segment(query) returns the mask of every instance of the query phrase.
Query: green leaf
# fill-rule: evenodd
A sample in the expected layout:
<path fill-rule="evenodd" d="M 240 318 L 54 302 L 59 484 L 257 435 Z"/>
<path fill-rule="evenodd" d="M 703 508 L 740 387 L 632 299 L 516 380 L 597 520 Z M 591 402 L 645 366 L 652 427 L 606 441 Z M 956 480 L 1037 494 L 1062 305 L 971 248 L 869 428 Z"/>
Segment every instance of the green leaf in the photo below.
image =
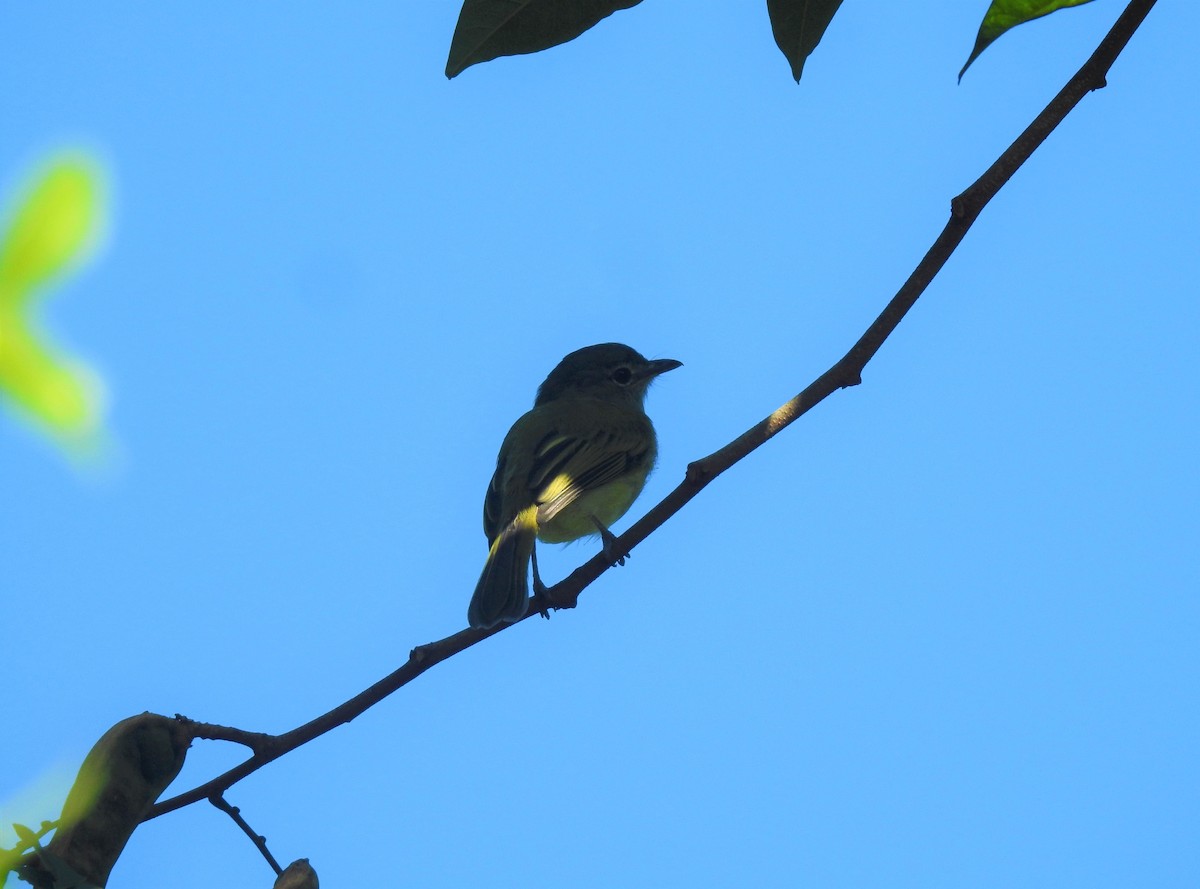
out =
<path fill-rule="evenodd" d="M 47 159 L 33 174 L 15 202 L 11 223 L 0 231 L 0 401 L 7 400 L 62 443 L 72 447 L 98 443 L 103 400 L 98 375 L 54 344 L 43 332 L 36 318 L 37 303 L 49 292 L 49 285 L 62 280 L 86 258 L 104 224 L 103 180 L 97 164 L 80 152 L 65 152 Z"/>
<path fill-rule="evenodd" d="M 838 8 L 843 0 L 767 0 L 768 11 L 776 43 L 789 62 L 794 79 L 799 83 L 805 61 L 819 43 Z"/>
<path fill-rule="evenodd" d="M 0 306 L 18 308 L 29 303 L 43 286 L 83 258 L 96 238 L 103 214 L 102 187 L 97 165 L 86 156 L 76 152 L 65 152 L 52 158 L 33 174 L 18 198 L 11 222 L 0 240 Z"/>
<path fill-rule="evenodd" d="M 446 67 L 446 77 L 453 78 L 470 66 L 502 56 L 537 52 L 572 40 L 614 12 L 634 6 L 642 0 L 465 0 L 453 36 Z"/>
<path fill-rule="evenodd" d="M 1093 0 L 993 0 L 981 24 L 974 47 L 967 61 L 959 73 L 959 82 L 967 69 L 986 47 L 1006 31 L 1016 26 L 1064 8 L 1082 5 Z"/>

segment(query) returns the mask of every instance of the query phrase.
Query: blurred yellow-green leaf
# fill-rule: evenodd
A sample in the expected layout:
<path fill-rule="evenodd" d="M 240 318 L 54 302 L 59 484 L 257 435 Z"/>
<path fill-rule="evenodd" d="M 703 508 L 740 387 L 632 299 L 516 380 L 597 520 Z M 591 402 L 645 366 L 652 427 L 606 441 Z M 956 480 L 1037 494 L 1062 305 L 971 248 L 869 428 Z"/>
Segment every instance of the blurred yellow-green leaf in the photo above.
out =
<path fill-rule="evenodd" d="M 100 179 L 96 166 L 82 155 L 70 154 L 55 158 L 39 175 L 35 175 L 26 195 L 21 199 L 0 245 L 0 307 L 33 297 L 39 288 L 83 258 L 99 230 L 100 202 Z"/>
<path fill-rule="evenodd" d="M 68 434 L 93 429 L 98 423 L 99 387 L 91 371 L 52 351 L 45 338 L 34 333 L 16 313 L 0 310 L 0 387 L 17 406 L 34 416 L 56 431 Z"/>
<path fill-rule="evenodd" d="M 1016 26 L 1064 8 L 1081 5 L 1092 0 L 993 0 L 986 13 L 977 35 L 976 41 L 969 57 L 959 73 L 959 81 L 967 69 L 973 62 L 991 43 L 1008 30 Z"/>
<path fill-rule="evenodd" d="M 78 360 L 68 355 L 47 336 L 34 312 L 41 297 L 85 260 L 98 238 L 104 218 L 103 185 L 98 164 L 79 152 L 57 154 L 39 167 L 19 191 L 0 233 L 0 394 L 19 413 L 61 443 L 83 444 L 100 432 L 102 388 L 98 376 Z"/>

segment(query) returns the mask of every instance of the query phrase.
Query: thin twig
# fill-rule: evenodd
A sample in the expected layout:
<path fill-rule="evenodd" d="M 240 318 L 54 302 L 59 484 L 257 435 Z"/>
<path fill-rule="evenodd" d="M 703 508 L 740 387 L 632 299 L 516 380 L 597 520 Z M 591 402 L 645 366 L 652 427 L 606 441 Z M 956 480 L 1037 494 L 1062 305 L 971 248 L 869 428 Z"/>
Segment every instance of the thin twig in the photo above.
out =
<path fill-rule="evenodd" d="M 952 199 L 950 220 L 927 253 L 890 302 L 844 357 L 797 395 L 722 449 L 689 465 L 684 481 L 618 538 L 615 546 L 627 553 L 699 493 L 712 480 L 766 442 L 836 390 L 860 384 L 863 370 L 946 262 L 989 201 L 1088 92 L 1105 86 L 1108 71 L 1157 0 L 1132 0 L 1089 59 L 1017 139 L 967 190 Z M 357 716 L 443 660 L 513 625 L 502 624 L 485 631 L 467 629 L 441 640 L 414 648 L 405 664 L 369 688 L 325 714 L 293 730 L 271 738 L 253 757 L 206 783 L 155 805 L 147 820 L 220 793 L 273 760 Z M 604 554 L 597 554 L 548 591 L 546 604 L 555 608 L 574 608 L 580 593 L 611 566 Z M 538 612 L 531 607 L 523 620 Z"/>
<path fill-rule="evenodd" d="M 240 813 L 240 809 L 230 804 L 219 794 L 214 794 L 208 797 L 210 803 L 220 810 L 226 813 L 251 840 L 278 876 L 282 873 L 282 869 L 267 847 L 265 837 L 255 832 Z"/>
<path fill-rule="evenodd" d="M 275 736 L 258 732 L 252 732 L 232 727 L 194 721 L 180 714 L 175 714 L 175 719 L 186 725 L 191 738 L 207 740 L 220 740 L 237 743 L 248 748 L 255 754 L 265 754 L 276 741 Z"/>

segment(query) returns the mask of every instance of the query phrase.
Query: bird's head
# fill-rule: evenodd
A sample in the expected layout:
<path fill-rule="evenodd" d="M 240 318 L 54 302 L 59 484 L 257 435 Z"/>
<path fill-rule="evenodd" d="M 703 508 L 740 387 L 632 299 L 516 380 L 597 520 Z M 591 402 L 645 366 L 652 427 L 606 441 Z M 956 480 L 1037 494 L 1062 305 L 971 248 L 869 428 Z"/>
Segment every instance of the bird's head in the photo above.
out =
<path fill-rule="evenodd" d="M 623 344 L 605 343 L 582 348 L 565 356 L 539 387 L 535 407 L 563 397 L 591 397 L 630 402 L 640 405 L 652 380 L 659 375 L 681 366 L 682 362 L 672 359 L 647 359 L 635 350 Z"/>

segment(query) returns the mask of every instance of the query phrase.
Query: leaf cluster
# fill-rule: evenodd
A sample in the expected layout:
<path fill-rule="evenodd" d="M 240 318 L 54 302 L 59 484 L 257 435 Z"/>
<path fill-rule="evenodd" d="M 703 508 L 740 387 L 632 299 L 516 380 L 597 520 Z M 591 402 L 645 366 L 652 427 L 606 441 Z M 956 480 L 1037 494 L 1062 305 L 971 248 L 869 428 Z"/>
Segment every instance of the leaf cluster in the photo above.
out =
<path fill-rule="evenodd" d="M 534 53 L 571 41 L 616 12 L 637 6 L 642 0 L 465 0 L 453 35 L 445 71 L 447 77 L 453 78 L 470 66 L 505 56 Z M 800 82 L 806 60 L 818 46 L 843 0 L 767 0 L 767 11 L 774 39 L 787 61 L 795 81 Z M 1004 32 L 1016 26 L 1064 8 L 1081 5 L 1092 0 L 992 0 L 980 26 L 971 53 L 959 73 L 959 80 L 977 57 Z"/>

